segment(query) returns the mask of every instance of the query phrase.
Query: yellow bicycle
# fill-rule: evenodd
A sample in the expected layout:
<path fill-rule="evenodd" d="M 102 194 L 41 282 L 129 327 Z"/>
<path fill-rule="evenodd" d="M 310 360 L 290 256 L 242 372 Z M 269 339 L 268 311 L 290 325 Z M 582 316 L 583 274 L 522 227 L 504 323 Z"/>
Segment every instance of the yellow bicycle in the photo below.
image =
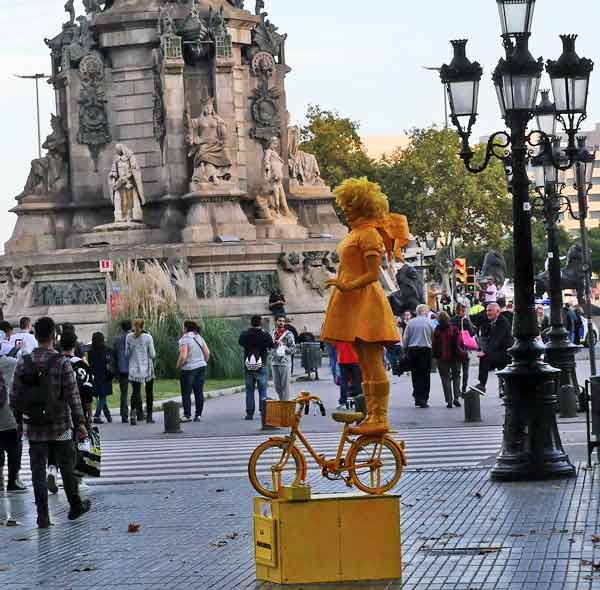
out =
<path fill-rule="evenodd" d="M 266 401 L 266 423 L 271 426 L 290 427 L 290 435 L 283 437 L 272 437 L 257 447 L 250 457 L 248 468 L 250 481 L 258 493 L 269 498 L 277 498 L 283 486 L 302 485 L 307 479 L 307 465 L 305 457 L 296 443 L 300 441 L 321 469 L 322 476 L 331 480 L 343 480 L 348 487 L 356 486 L 360 490 L 368 494 L 381 495 L 392 489 L 400 479 L 403 467 L 407 464 L 403 440 L 399 443 L 387 434 L 353 437 L 348 431 L 351 424 L 362 419 L 362 414 L 351 412 L 333 412 L 332 419 L 344 425 L 335 459 L 328 459 L 315 451 L 299 428 L 303 413 L 308 415 L 311 404 L 315 404 L 325 417 L 325 408 L 320 398 L 306 393 L 291 401 Z M 350 445 L 346 454 L 345 449 Z"/>

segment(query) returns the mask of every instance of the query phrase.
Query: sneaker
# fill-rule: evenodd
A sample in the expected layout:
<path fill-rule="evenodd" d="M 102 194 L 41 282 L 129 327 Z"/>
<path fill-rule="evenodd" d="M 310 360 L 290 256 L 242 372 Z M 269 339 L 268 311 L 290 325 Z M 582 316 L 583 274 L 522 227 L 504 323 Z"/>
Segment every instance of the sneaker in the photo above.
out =
<path fill-rule="evenodd" d="M 189 416 L 183 416 L 180 420 L 181 423 L 188 423 L 192 421 L 191 417 Z"/>
<path fill-rule="evenodd" d="M 8 492 L 16 492 L 21 493 L 26 491 L 28 487 L 24 485 L 21 481 L 17 479 L 12 483 L 8 483 L 6 490 Z"/>
<path fill-rule="evenodd" d="M 47 485 L 48 491 L 54 494 L 58 494 L 58 487 L 56 479 L 56 470 L 49 467 L 49 471 L 47 477 Z"/>
<path fill-rule="evenodd" d="M 461 407 L 461 404 L 459 400 L 457 399 L 456 398 L 453 402 L 453 405 L 456 407 Z"/>
<path fill-rule="evenodd" d="M 201 417 L 199 416 L 195 416 L 193 420 L 193 422 L 199 422 L 201 421 Z"/>
<path fill-rule="evenodd" d="M 447 406 L 448 409 L 452 409 L 453 407 L 452 403 L 448 403 Z"/>
<path fill-rule="evenodd" d="M 87 512 L 91 509 L 91 504 L 90 500 L 83 500 L 77 505 L 69 510 L 68 517 L 69 520 L 75 520 Z"/>

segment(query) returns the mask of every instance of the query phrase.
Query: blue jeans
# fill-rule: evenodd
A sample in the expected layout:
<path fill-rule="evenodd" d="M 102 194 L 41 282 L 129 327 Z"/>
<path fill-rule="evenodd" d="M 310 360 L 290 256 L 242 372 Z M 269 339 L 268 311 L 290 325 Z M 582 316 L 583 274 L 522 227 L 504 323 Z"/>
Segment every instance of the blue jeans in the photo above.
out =
<path fill-rule="evenodd" d="M 362 394 L 361 375 L 360 366 L 357 364 L 344 364 L 339 365 L 340 373 L 340 395 L 339 404 L 344 406 L 347 402 L 349 397 L 354 397 Z"/>
<path fill-rule="evenodd" d="M 182 370 L 180 376 L 180 383 L 184 415 L 191 418 L 191 393 L 194 392 L 195 406 L 195 416 L 198 417 L 202 416 L 204 401 L 204 387 L 206 367 L 203 367 L 191 370 Z"/>
<path fill-rule="evenodd" d="M 339 376 L 340 370 L 338 367 L 337 356 L 337 351 L 333 345 L 328 342 L 325 344 L 325 348 L 328 354 L 331 372 L 334 380 Z"/>
<path fill-rule="evenodd" d="M 255 398 L 254 393 L 257 386 L 259 394 L 259 403 L 267 398 L 267 367 L 263 367 L 257 371 L 253 371 L 245 370 L 246 405 L 246 411 L 247 415 L 254 415 L 255 411 Z"/>

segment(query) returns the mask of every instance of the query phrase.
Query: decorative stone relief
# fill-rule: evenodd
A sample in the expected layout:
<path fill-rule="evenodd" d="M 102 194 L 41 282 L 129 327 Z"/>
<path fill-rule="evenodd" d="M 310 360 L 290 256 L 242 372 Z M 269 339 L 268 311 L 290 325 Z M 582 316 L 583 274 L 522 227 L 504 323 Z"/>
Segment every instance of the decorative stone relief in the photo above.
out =
<path fill-rule="evenodd" d="M 251 72 L 260 79 L 259 85 L 254 91 L 251 97 L 251 110 L 253 119 L 257 126 L 250 130 L 251 137 L 262 142 L 265 147 L 272 138 L 281 135 L 281 124 L 277 102 L 281 97 L 280 91 L 275 87 L 270 87 L 270 79 L 274 73 L 275 63 L 272 55 L 267 52 L 257 52 L 251 60 Z"/>
<path fill-rule="evenodd" d="M 18 266 L 16 267 L 12 267 L 9 272 L 9 282 L 13 284 L 13 286 L 19 289 L 24 289 L 31 281 L 32 277 L 32 273 L 31 269 L 25 266 Z"/>
<path fill-rule="evenodd" d="M 77 305 L 97 305 L 106 304 L 106 285 L 104 279 L 85 279 L 73 281 L 36 282 L 34 287 L 32 301 L 33 306 L 54 306 Z"/>
<path fill-rule="evenodd" d="M 52 67 L 54 76 L 63 71 L 78 67 L 82 59 L 92 51 L 97 45 L 96 37 L 90 27 L 90 21 L 84 16 L 79 16 L 71 22 L 65 24 L 61 33 L 51 39 L 44 39 L 45 43 L 51 50 Z M 76 20 L 78 24 L 74 24 Z"/>
<path fill-rule="evenodd" d="M 284 271 L 291 273 L 298 273 L 302 268 L 301 255 L 297 252 L 291 252 L 287 253 L 282 253 L 279 258 L 279 264 Z"/>
<path fill-rule="evenodd" d="M 98 172 L 98 161 L 99 153 L 105 145 L 111 142 L 111 137 L 106 110 L 107 101 L 104 89 L 104 66 L 100 56 L 94 53 L 82 58 L 79 68 L 81 77 L 81 88 L 79 100 L 79 130 L 78 139 L 79 143 L 87 145 L 94 163 L 95 171 Z"/>
<path fill-rule="evenodd" d="M 277 271 L 234 271 L 230 272 L 206 273 L 196 273 L 196 287 L 197 297 L 201 299 L 245 297 L 268 297 L 274 289 L 279 288 L 279 284 Z"/>
<path fill-rule="evenodd" d="M 227 29 L 226 22 L 224 15 L 224 10 L 223 6 L 219 11 L 214 11 L 211 6 L 209 11 L 208 22 L 208 27 L 211 32 L 215 45 L 215 54 L 218 59 L 228 59 L 232 57 L 232 39 Z"/>
<path fill-rule="evenodd" d="M 158 52 L 155 53 L 155 62 L 153 68 L 153 79 L 154 83 L 153 102 L 153 126 L 154 136 L 161 149 L 161 154 L 164 150 L 164 143 L 166 135 L 166 124 L 165 107 L 163 97 L 163 87 L 160 66 L 160 61 L 158 57 Z"/>
<path fill-rule="evenodd" d="M 331 278 L 331 272 L 328 271 L 326 264 L 328 253 L 324 252 L 310 252 L 303 252 L 303 279 L 310 289 L 318 292 L 320 296 L 326 295 L 326 281 Z"/>
<path fill-rule="evenodd" d="M 207 183 L 217 185 L 224 181 L 229 182 L 232 177 L 231 172 L 232 162 L 226 145 L 227 131 L 227 126 L 224 120 L 215 113 L 213 97 L 209 97 L 205 99 L 201 116 L 197 118 L 192 118 L 189 103 L 186 109 L 186 140 L 188 147 L 188 157 L 193 159 L 194 170 L 191 185 L 192 192 L 198 189 L 200 184 Z"/>
<path fill-rule="evenodd" d="M 54 195 L 64 192 L 68 187 L 68 173 L 67 140 L 60 117 L 52 115 L 51 120 L 52 133 L 46 139 L 42 147 L 47 150 L 47 155 L 32 161 L 29 175 L 23 191 L 16 199 L 29 195 Z"/>
<path fill-rule="evenodd" d="M 277 58 L 280 64 L 285 64 L 285 42 L 287 38 L 287 34 L 280 34 L 277 27 L 268 20 L 268 13 L 263 11 L 264 7 L 264 0 L 257 0 L 255 11 L 256 15 L 262 18 L 252 32 L 252 42 L 253 46 L 251 53 L 258 51 L 265 51 Z"/>

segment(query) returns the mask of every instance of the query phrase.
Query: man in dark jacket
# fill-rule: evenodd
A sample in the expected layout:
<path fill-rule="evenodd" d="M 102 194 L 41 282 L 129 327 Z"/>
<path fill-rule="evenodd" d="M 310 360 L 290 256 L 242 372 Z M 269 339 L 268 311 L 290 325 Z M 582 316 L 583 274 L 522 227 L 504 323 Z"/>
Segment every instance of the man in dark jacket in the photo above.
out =
<path fill-rule="evenodd" d="M 244 363 L 246 398 L 246 420 L 253 420 L 255 409 L 255 389 L 258 388 L 259 396 L 259 403 L 266 399 L 267 395 L 267 359 L 268 351 L 274 347 L 273 339 L 267 332 L 262 329 L 262 318 L 254 315 L 251 319 L 251 327 L 240 335 L 239 339 L 239 343 L 244 349 Z"/>
<path fill-rule="evenodd" d="M 15 372 L 10 402 L 19 428 L 26 424 L 26 434 L 29 441 L 30 462 L 37 514 L 37 523 L 39 528 L 49 528 L 50 524 L 48 504 L 47 473 L 46 469 L 49 451 L 53 451 L 60 470 L 66 495 L 70 506 L 68 518 L 74 521 L 90 509 L 90 500 L 81 500 L 74 472 L 74 435 L 85 438 L 87 434 L 84 415 L 75 375 L 69 360 L 54 350 L 55 324 L 51 318 L 40 318 L 35 325 L 35 336 L 39 345 L 30 355 L 25 355 L 19 360 Z M 36 379 L 42 383 L 42 374 L 47 387 L 48 398 L 61 401 L 60 413 L 56 404 L 49 420 L 43 422 L 31 419 L 29 402 L 32 389 L 40 386 L 35 384 Z"/>
<path fill-rule="evenodd" d="M 129 361 L 126 352 L 126 337 L 131 331 L 132 325 L 130 320 L 123 320 L 120 325 L 120 331 L 114 339 L 112 348 L 113 358 L 113 365 L 116 369 L 118 373 L 118 377 L 120 392 L 120 413 L 123 424 L 129 423 L 129 404 L 128 397 L 129 375 Z"/>
<path fill-rule="evenodd" d="M 502 369 L 506 367 L 509 361 L 508 349 L 512 347 L 513 343 L 513 338 L 511 332 L 511 327 L 507 319 L 501 316 L 501 307 L 496 303 L 489 303 L 486 309 L 487 322 L 482 324 L 480 330 L 480 342 L 481 352 L 477 353 L 480 360 L 479 371 L 479 382 L 474 388 L 485 392 L 490 371 Z"/>

